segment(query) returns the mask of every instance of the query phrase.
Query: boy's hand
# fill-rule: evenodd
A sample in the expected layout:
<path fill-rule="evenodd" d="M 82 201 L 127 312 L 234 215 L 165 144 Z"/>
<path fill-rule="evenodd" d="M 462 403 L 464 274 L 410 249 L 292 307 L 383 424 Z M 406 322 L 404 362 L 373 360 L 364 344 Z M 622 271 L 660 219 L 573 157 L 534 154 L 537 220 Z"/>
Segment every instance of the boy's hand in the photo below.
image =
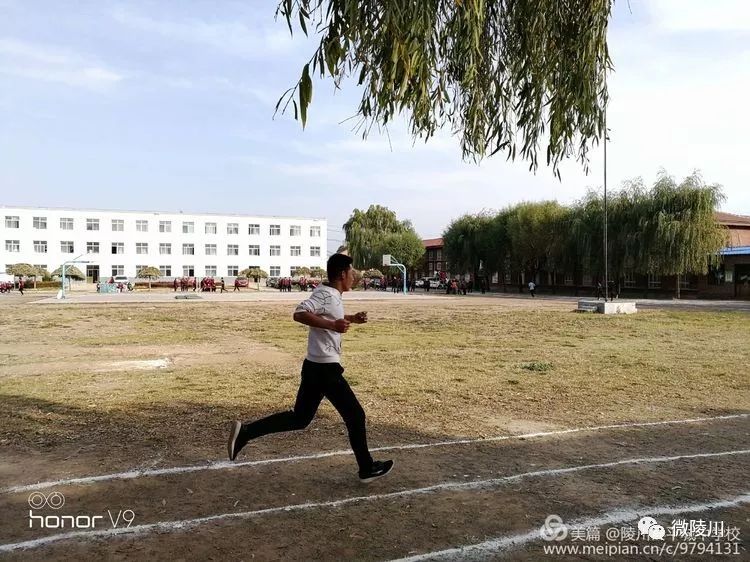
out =
<path fill-rule="evenodd" d="M 339 319 L 334 322 L 333 326 L 333 330 L 340 333 L 346 333 L 350 325 L 350 321 L 345 319 Z"/>
<path fill-rule="evenodd" d="M 359 312 L 354 315 L 353 319 L 354 323 L 361 324 L 368 322 L 367 317 L 367 312 L 362 311 L 364 312 Z"/>

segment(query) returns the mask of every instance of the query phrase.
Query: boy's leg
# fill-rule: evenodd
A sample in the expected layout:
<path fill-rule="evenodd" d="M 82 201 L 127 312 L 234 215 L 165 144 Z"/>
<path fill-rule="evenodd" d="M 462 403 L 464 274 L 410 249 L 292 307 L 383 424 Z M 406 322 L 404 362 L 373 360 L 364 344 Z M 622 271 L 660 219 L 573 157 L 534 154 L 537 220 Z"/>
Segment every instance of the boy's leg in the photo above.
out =
<path fill-rule="evenodd" d="M 256 421 L 243 423 L 236 438 L 236 442 L 230 454 L 232 460 L 248 441 L 268 434 L 303 429 L 312 421 L 323 398 L 323 394 L 319 380 L 307 373 L 303 364 L 302 378 L 293 410 L 276 413 Z M 232 437 L 230 435 L 230 449 Z"/>
<path fill-rule="evenodd" d="M 342 375 L 344 369 L 340 367 L 341 373 L 333 373 L 325 377 L 325 385 L 324 392 L 325 396 L 337 410 L 345 422 L 348 432 L 350 443 L 356 458 L 361 473 L 371 470 L 373 461 L 367 445 L 366 434 L 366 421 L 365 412 L 347 382 Z"/>

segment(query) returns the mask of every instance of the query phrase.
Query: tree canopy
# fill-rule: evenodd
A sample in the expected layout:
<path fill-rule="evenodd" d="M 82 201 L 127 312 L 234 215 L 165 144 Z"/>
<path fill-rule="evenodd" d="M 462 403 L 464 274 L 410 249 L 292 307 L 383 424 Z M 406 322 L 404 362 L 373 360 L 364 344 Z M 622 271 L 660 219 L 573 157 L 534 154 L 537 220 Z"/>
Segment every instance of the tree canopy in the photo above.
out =
<path fill-rule="evenodd" d="M 155 279 L 160 277 L 161 275 L 159 268 L 152 266 L 148 266 L 140 269 L 136 272 L 136 277 L 144 279 Z"/>
<path fill-rule="evenodd" d="M 460 139 L 464 158 L 477 160 L 502 150 L 512 160 L 518 155 L 536 170 L 540 145 L 546 141 L 546 160 L 559 177 L 558 162 L 572 154 L 586 166 L 589 148 L 602 138 L 607 94 L 606 75 L 612 68 L 607 46 L 607 31 L 613 0 L 583 0 L 567 2 L 556 0 L 281 0 L 276 13 L 285 19 L 291 33 L 297 25 L 306 36 L 311 29 L 321 40 L 303 69 L 299 81 L 280 98 L 276 109 L 286 110 L 291 102 L 295 117 L 305 126 L 312 97 L 314 74 L 330 78 L 338 89 L 349 77 L 362 87 L 362 97 L 357 110 L 358 128 L 365 138 L 373 125 L 386 126 L 400 113 L 405 113 L 413 137 L 428 140 L 442 127 L 449 127 Z"/>
<path fill-rule="evenodd" d="M 85 275 L 77 267 L 72 265 L 67 265 L 65 271 L 66 277 L 75 279 L 80 280 L 85 280 Z M 61 277 L 62 275 L 62 266 L 53 271 L 51 275 Z"/>
<path fill-rule="evenodd" d="M 24 263 L 18 263 L 6 268 L 7 273 L 15 276 L 36 277 L 41 277 L 43 274 L 42 270 L 30 264 Z"/>
<path fill-rule="evenodd" d="M 354 268 L 361 270 L 376 268 L 382 266 L 382 255 L 391 254 L 408 268 L 414 268 L 424 255 L 424 247 L 421 240 L 408 220 L 399 220 L 396 213 L 386 207 L 378 205 L 372 205 L 365 211 L 355 208 L 349 219 L 343 226 L 348 254 L 352 257 Z"/>
<path fill-rule="evenodd" d="M 716 222 L 714 212 L 723 199 L 720 185 L 706 184 L 697 171 L 680 182 L 663 172 L 651 188 L 645 188 L 641 178 L 628 182 L 611 197 L 608 206 L 608 245 L 609 269 L 617 279 L 629 271 L 645 274 L 670 275 L 706 273 L 709 264 L 719 262 L 718 252 L 726 243 L 726 229 Z M 556 202 L 522 203 L 493 214 L 465 215 L 453 221 L 443 234 L 445 254 L 451 269 L 456 272 L 477 271 L 481 260 L 490 265 L 492 272 L 526 271 L 532 274 L 541 269 L 552 271 L 603 273 L 603 200 L 597 193 L 590 192 L 580 201 L 566 208 Z"/>

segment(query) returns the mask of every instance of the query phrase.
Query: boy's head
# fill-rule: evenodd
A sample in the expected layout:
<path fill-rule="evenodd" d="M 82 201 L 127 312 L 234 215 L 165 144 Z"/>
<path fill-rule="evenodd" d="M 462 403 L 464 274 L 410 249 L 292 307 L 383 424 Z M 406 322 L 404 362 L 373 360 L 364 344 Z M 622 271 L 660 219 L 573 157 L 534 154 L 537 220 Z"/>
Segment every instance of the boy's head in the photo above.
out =
<path fill-rule="evenodd" d="M 353 261 L 350 256 L 340 253 L 335 253 L 327 260 L 327 274 L 330 285 L 339 285 L 342 292 L 351 290 L 354 280 L 354 276 L 352 266 Z"/>

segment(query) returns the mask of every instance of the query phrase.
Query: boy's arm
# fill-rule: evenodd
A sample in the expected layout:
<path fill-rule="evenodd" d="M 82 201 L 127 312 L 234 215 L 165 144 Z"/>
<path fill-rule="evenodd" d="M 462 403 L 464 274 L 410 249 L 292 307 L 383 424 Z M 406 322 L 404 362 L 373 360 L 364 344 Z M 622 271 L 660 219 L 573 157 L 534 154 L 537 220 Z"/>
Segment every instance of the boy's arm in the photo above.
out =
<path fill-rule="evenodd" d="M 367 322 L 367 312 L 359 312 L 353 315 L 345 315 L 344 318 L 351 323 L 355 323 L 360 324 Z"/>
<path fill-rule="evenodd" d="M 345 333 L 348 329 L 350 322 L 348 318 L 341 319 L 334 321 L 323 317 L 308 311 L 296 311 L 293 316 L 293 320 L 308 326 L 335 331 L 341 333 Z"/>

